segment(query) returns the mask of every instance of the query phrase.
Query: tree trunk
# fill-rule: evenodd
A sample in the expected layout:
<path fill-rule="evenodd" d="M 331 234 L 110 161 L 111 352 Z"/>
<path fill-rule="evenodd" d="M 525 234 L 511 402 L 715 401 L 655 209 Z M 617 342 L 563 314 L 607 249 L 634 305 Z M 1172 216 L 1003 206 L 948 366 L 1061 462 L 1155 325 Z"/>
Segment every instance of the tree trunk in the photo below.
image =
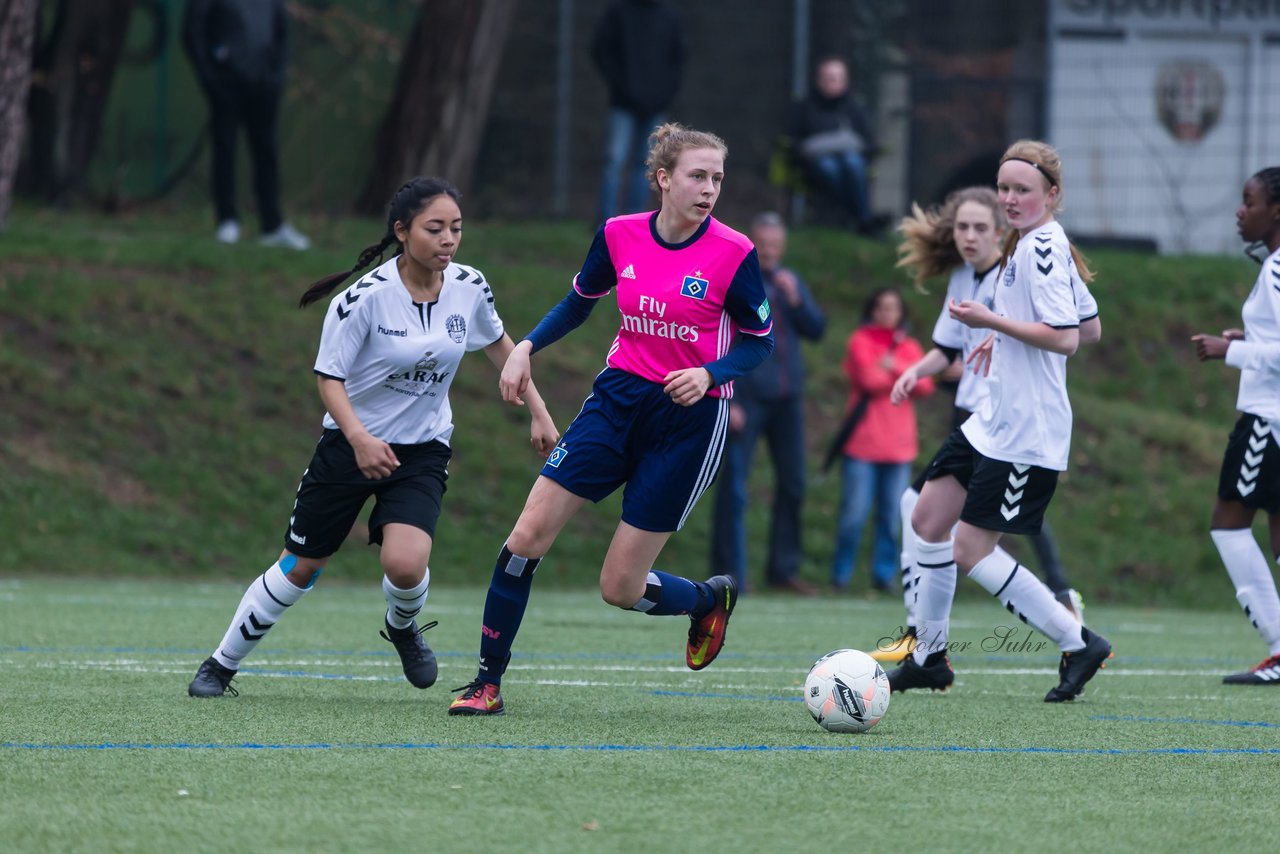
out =
<path fill-rule="evenodd" d="M 60 0 L 51 33 L 38 52 L 30 93 L 31 149 L 29 185 L 57 205 L 65 205 L 82 182 L 96 146 L 114 75 L 122 54 L 134 0 Z"/>
<path fill-rule="evenodd" d="M 405 45 L 392 100 L 381 125 L 375 145 L 372 172 L 356 206 L 360 212 L 382 214 L 397 188 L 414 175 L 443 176 L 465 192 L 469 190 L 477 151 L 486 122 L 503 48 L 511 26 L 515 0 L 437 0 L 424 6 Z"/>
<path fill-rule="evenodd" d="M 31 74 L 37 0 L 0 0 L 0 233 L 6 229 L 10 210 L 14 179 L 17 171 L 25 129 L 26 103 Z"/>

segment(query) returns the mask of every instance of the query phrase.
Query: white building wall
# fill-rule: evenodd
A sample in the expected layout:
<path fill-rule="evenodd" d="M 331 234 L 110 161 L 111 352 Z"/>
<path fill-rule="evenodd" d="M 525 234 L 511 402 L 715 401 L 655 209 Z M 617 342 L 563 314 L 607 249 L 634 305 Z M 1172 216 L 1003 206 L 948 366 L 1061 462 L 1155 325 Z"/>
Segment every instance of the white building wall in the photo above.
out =
<path fill-rule="evenodd" d="M 1061 217 L 1070 234 L 1154 240 L 1162 253 L 1234 253 L 1241 249 L 1233 218 L 1244 180 L 1261 167 L 1280 164 L 1280 1 L 1176 0 L 1052 0 L 1049 27 L 1048 138 L 1058 149 L 1064 162 L 1065 209 Z"/>

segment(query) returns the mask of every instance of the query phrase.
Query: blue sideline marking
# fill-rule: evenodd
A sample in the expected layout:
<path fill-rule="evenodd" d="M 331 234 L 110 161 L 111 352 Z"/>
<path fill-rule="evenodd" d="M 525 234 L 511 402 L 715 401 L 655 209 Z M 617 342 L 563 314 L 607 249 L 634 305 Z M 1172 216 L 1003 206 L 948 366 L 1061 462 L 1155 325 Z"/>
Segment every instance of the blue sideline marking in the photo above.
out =
<path fill-rule="evenodd" d="M 1013 747 L 975 747 L 952 745 L 930 746 L 795 745 L 789 746 L 751 745 L 697 746 L 655 745 L 556 745 L 404 743 L 299 743 L 295 744 L 235 743 L 228 744 L 206 743 L 123 743 L 49 744 L 0 742 L 0 749 L 23 750 L 105 751 L 110 750 L 288 750 L 297 751 L 348 750 L 483 750 L 561 752 L 672 752 L 725 753 L 816 752 L 1024 754 L 1106 756 L 1221 755 L 1280 755 L 1280 748 L 1158 748 L 1152 749 Z"/>
<path fill-rule="evenodd" d="M 1158 717 L 1094 715 L 1091 720 L 1127 722 L 1188 724 L 1230 726 L 1252 728 L 1280 728 L 1280 724 L 1268 722 L 1198 719 L 1183 717 Z"/>

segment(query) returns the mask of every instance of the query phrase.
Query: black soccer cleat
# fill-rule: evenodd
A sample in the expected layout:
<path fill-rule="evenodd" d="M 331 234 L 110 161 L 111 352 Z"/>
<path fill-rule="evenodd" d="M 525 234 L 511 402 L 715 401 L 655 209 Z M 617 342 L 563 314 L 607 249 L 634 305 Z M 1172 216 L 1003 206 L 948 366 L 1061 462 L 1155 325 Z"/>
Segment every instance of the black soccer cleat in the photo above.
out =
<path fill-rule="evenodd" d="M 420 627 L 415 624 L 403 629 L 396 629 L 386 622 L 385 630 L 379 632 L 382 637 L 393 644 L 400 658 L 405 676 L 414 687 L 421 689 L 429 688 L 436 682 L 438 671 L 436 656 L 422 638 L 422 632 L 436 626 L 439 621 L 433 621 Z"/>
<path fill-rule="evenodd" d="M 232 696 L 238 696 L 238 691 L 230 683 L 238 671 L 224 667 L 212 655 L 201 664 L 194 678 L 189 684 L 188 689 L 189 696 L 203 698 L 219 697 L 229 692 Z"/>
<path fill-rule="evenodd" d="M 945 651 L 930 653 L 923 665 L 916 662 L 913 655 L 908 655 L 903 661 L 902 665 L 887 674 L 890 686 L 891 693 L 904 692 L 911 689 L 927 688 L 933 691 L 945 691 L 953 684 L 955 677 Z"/>
<path fill-rule="evenodd" d="M 1269 657 L 1248 670 L 1228 675 L 1223 678 L 1223 684 L 1270 685 L 1280 685 L 1280 653 Z"/>
<path fill-rule="evenodd" d="M 1062 653 L 1059 666 L 1060 684 L 1046 694 L 1044 700 L 1049 703 L 1066 702 L 1072 701 L 1082 693 L 1085 685 L 1097 672 L 1113 654 L 1111 645 L 1106 639 L 1086 628 L 1082 628 L 1082 635 L 1086 645 L 1080 650 Z"/>

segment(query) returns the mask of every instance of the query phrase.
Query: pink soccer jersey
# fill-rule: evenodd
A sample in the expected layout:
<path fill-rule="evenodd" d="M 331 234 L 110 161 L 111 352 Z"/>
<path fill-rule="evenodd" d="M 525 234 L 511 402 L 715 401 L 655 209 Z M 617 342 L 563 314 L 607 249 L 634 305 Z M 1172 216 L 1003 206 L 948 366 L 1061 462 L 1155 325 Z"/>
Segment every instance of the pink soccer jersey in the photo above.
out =
<path fill-rule="evenodd" d="M 600 298 L 616 287 L 622 326 L 606 357 L 609 366 L 661 384 L 670 371 L 708 364 L 726 355 L 737 331 L 764 337 L 771 332 L 771 315 L 749 239 L 709 216 L 706 225 L 681 245 L 662 242 L 654 227 L 654 212 L 614 217 L 603 228 L 608 257 L 592 252 L 574 282 L 574 289 L 585 298 Z M 732 397 L 732 382 L 709 390 L 708 396 Z"/>

